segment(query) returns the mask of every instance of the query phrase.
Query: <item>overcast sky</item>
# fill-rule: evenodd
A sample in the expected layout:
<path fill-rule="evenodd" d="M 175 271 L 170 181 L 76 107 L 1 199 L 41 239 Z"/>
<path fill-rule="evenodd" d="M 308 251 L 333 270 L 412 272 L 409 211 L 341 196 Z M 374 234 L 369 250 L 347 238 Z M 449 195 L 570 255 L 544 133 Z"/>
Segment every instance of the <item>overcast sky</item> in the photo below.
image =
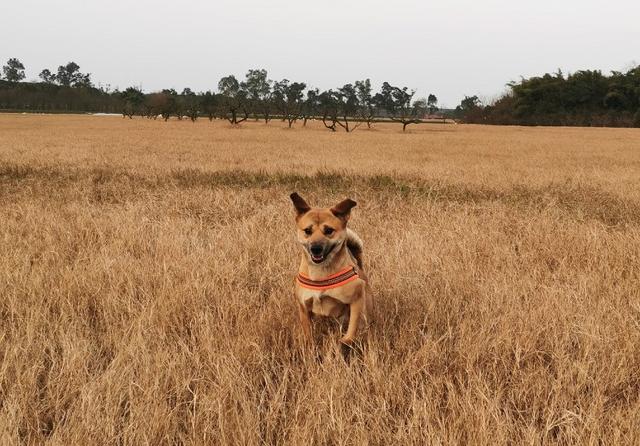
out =
<path fill-rule="evenodd" d="M 164 88 L 203 90 L 215 89 L 219 78 L 230 73 L 242 78 L 249 68 L 266 68 L 271 78 L 306 82 L 311 86 L 326 89 L 369 77 L 376 87 L 384 81 L 417 89 L 420 97 L 434 92 L 443 104 L 454 107 L 465 94 L 491 98 L 504 91 L 506 82 L 559 69 L 568 72 L 580 69 L 625 70 L 640 60 L 640 0 L 535 0 L 366 1 L 196 0 L 191 1 L 135 0 L 47 0 L 18 0 L 4 2 L 0 11 L 0 60 L 16 56 L 26 65 L 28 78 L 33 80 L 44 67 L 53 70 L 72 59 L 80 65 L 83 72 L 91 72 L 94 83 L 123 88 L 135 84 L 148 91 Z"/>

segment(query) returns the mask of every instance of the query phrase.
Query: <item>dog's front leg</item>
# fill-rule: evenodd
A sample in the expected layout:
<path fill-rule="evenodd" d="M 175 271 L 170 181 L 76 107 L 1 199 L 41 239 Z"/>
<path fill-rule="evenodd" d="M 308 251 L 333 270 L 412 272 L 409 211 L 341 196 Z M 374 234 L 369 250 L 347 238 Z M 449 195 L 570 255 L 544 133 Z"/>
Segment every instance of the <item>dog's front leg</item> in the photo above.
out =
<path fill-rule="evenodd" d="M 347 332 L 340 340 L 341 343 L 348 345 L 352 344 L 355 338 L 358 328 L 360 320 L 364 307 L 365 302 L 364 297 L 364 291 L 359 293 L 358 298 L 352 302 L 349 306 L 350 310 L 349 321 L 348 325 Z"/>
<path fill-rule="evenodd" d="M 313 340 L 311 328 L 311 322 L 308 309 L 302 304 L 298 302 L 299 316 L 303 331 L 306 343 L 312 343 Z"/>

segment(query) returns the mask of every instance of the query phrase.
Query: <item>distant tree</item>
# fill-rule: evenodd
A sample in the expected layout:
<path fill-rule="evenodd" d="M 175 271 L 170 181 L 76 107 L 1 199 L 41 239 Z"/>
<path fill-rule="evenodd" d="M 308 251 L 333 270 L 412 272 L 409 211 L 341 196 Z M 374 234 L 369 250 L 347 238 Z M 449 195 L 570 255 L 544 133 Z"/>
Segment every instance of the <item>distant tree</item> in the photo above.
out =
<path fill-rule="evenodd" d="M 363 121 L 357 121 L 359 115 L 361 111 L 360 102 L 358 97 L 358 93 L 355 86 L 349 83 L 338 89 L 335 93 L 335 100 L 337 101 L 338 109 L 338 118 L 335 122 L 347 132 L 353 131 L 361 125 Z"/>
<path fill-rule="evenodd" d="M 179 95 L 175 89 L 164 90 L 171 95 L 173 102 L 173 110 L 174 114 L 178 120 L 182 120 L 185 114 L 185 106 L 184 102 L 183 97 Z M 191 89 L 187 89 L 188 93 Z"/>
<path fill-rule="evenodd" d="M 455 114 L 457 118 L 462 119 L 467 122 L 476 122 L 481 114 L 482 112 L 482 108 L 481 103 L 479 99 L 476 95 L 472 96 L 465 96 L 461 103 L 455 108 Z"/>
<path fill-rule="evenodd" d="M 44 69 L 40 72 L 39 76 L 45 84 L 52 84 L 56 82 L 56 76 L 48 69 Z"/>
<path fill-rule="evenodd" d="M 403 133 L 409 124 L 416 124 L 422 122 L 421 118 L 427 112 L 427 101 L 423 99 L 414 101 L 415 90 L 410 90 L 406 87 L 396 87 L 391 85 L 387 82 L 384 82 L 380 92 L 376 94 L 375 99 L 376 104 L 382 109 L 386 111 L 390 119 L 403 124 Z"/>
<path fill-rule="evenodd" d="M 435 114 L 438 110 L 438 101 L 437 97 L 433 94 L 429 94 L 428 98 L 427 99 L 427 106 L 429 114 L 431 115 Z"/>
<path fill-rule="evenodd" d="M 214 118 L 218 109 L 218 102 L 216 94 L 210 91 L 206 91 L 200 98 L 200 102 L 203 113 L 207 116 L 210 121 L 213 121 Z"/>
<path fill-rule="evenodd" d="M 90 73 L 84 74 L 80 72 L 80 66 L 74 62 L 70 62 L 65 65 L 59 66 L 54 79 L 62 86 L 69 87 L 91 87 L 92 85 L 90 78 Z"/>
<path fill-rule="evenodd" d="M 197 120 L 200 115 L 201 109 L 201 98 L 194 92 L 189 88 L 184 88 L 181 95 L 181 99 L 184 112 L 187 117 L 193 122 Z"/>
<path fill-rule="evenodd" d="M 273 91 L 273 97 L 277 108 L 282 117 L 288 122 L 288 127 L 291 128 L 293 123 L 299 119 L 302 113 L 304 92 L 306 85 L 305 83 L 295 82 L 290 83 L 288 79 L 283 79 L 283 80 L 274 84 Z"/>
<path fill-rule="evenodd" d="M 174 111 L 174 101 L 173 96 L 165 91 L 161 92 L 152 93 L 145 95 L 144 107 L 147 117 L 151 119 L 156 119 L 159 115 L 166 121 L 171 117 Z"/>
<path fill-rule="evenodd" d="M 262 113 L 266 124 L 271 119 L 270 112 L 272 103 L 271 100 L 271 85 L 274 82 L 268 79 L 267 71 L 263 69 L 250 69 L 247 73 L 245 79 L 240 86 L 243 90 L 247 92 L 247 96 L 248 106 L 257 118 L 256 113 Z"/>
<path fill-rule="evenodd" d="M 609 91 L 605 96 L 603 100 L 603 104 L 605 108 L 615 110 L 624 110 L 627 106 L 627 100 L 625 96 L 622 92 L 613 90 L 615 91 Z"/>
<path fill-rule="evenodd" d="M 176 114 L 176 116 L 182 116 L 178 108 L 177 99 L 176 101 L 177 93 L 175 89 L 163 89 L 158 98 L 159 113 L 165 121 L 165 122 L 169 120 L 172 115 Z"/>
<path fill-rule="evenodd" d="M 5 79 L 10 82 L 14 83 L 19 82 L 25 78 L 25 68 L 23 64 L 16 58 L 10 58 L 7 62 L 3 67 L 3 71 Z"/>
<path fill-rule="evenodd" d="M 128 87 L 126 90 L 120 93 L 120 96 L 123 102 L 123 111 L 122 109 L 123 118 L 128 117 L 131 119 L 136 112 L 141 111 L 141 108 L 145 100 L 145 96 L 143 92 L 139 89 L 135 87 Z"/>
<path fill-rule="evenodd" d="M 361 81 L 356 81 L 355 85 L 359 108 L 360 108 L 360 114 L 366 123 L 368 128 L 371 128 L 371 122 L 372 122 L 376 112 L 375 105 L 372 94 L 372 89 L 370 79 L 368 79 Z"/>
<path fill-rule="evenodd" d="M 318 95 L 317 100 L 318 111 L 320 112 L 321 118 L 324 126 L 335 133 L 338 120 L 339 109 L 340 105 L 336 94 L 338 93 L 331 89 L 322 92 Z"/>
<path fill-rule="evenodd" d="M 218 84 L 218 88 L 220 93 L 221 104 L 226 110 L 224 117 L 232 124 L 236 125 L 248 119 L 247 93 L 241 86 L 237 79 L 232 74 L 221 79 Z M 238 117 L 239 112 L 245 115 L 241 118 Z"/>
<path fill-rule="evenodd" d="M 319 97 L 320 93 L 318 89 L 309 89 L 304 100 L 302 104 L 301 118 L 303 119 L 303 126 L 306 126 L 308 119 L 314 116 L 318 113 L 319 105 Z"/>

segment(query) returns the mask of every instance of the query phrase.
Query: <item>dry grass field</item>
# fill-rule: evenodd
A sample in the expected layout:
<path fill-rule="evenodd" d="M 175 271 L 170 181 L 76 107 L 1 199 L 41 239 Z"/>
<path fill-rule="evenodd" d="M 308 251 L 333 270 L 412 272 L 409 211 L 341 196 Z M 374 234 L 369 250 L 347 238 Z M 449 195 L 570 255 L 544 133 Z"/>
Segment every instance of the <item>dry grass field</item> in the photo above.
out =
<path fill-rule="evenodd" d="M 640 129 L 519 128 L 443 125 L 410 126 L 406 135 L 394 124 L 348 133 L 332 133 L 311 122 L 307 128 L 249 122 L 236 129 L 223 122 L 125 120 L 116 117 L 0 115 L 0 444 L 310 444 L 314 445 L 469 444 L 640 444 Z M 357 201 L 350 224 L 365 240 L 365 259 L 376 301 L 375 322 L 356 351 L 345 359 L 337 346 L 338 326 L 328 323 L 319 326 L 315 351 L 303 348 L 292 292 L 299 259 L 289 193 L 295 190 L 317 205 L 329 206 L 348 196 Z"/>

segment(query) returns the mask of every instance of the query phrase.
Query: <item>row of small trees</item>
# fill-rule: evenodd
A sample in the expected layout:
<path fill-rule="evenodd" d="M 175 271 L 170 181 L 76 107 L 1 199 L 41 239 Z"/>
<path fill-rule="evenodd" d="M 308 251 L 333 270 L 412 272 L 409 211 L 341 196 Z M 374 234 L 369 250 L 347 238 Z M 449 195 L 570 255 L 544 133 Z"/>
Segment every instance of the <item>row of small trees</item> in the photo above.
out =
<path fill-rule="evenodd" d="M 266 123 L 275 117 L 286 121 L 289 127 L 301 120 L 304 126 L 309 118 L 320 119 L 326 128 L 332 131 L 340 129 L 350 132 L 365 123 L 369 128 L 376 119 L 387 119 L 401 123 L 404 130 L 408 124 L 421 122 L 425 115 L 437 111 L 437 97 L 432 94 L 426 99 L 414 99 L 415 91 L 404 87 L 397 87 L 385 82 L 380 91 L 374 94 L 369 79 L 349 83 L 339 88 L 323 91 L 307 87 L 306 83 L 287 80 L 271 81 L 265 69 L 250 69 L 243 80 L 239 81 L 234 75 L 224 76 L 218 83 L 218 92 L 197 93 L 185 88 L 180 95 L 174 90 L 164 90 L 158 93 L 144 94 L 139 88 L 131 87 L 121 93 L 123 101 L 123 115 L 131 118 L 137 114 L 153 118 L 161 116 L 166 120 L 173 116 L 180 118 L 186 116 L 195 121 L 199 116 L 205 116 L 212 120 L 216 118 L 226 119 L 232 124 L 237 125 L 250 118 L 261 119 Z"/>
<path fill-rule="evenodd" d="M 425 115 L 435 113 L 438 109 L 436 96 L 431 94 L 425 99 L 414 99 L 415 91 L 384 82 L 380 90 L 374 93 L 369 79 L 356 81 L 335 89 L 322 91 L 316 88 L 308 88 L 305 82 L 294 82 L 287 79 L 276 81 L 270 80 L 265 69 L 250 69 L 243 80 L 239 80 L 233 75 L 223 77 L 217 84 L 217 92 L 210 91 L 197 93 L 188 88 L 179 93 L 173 89 L 166 89 L 159 92 L 147 93 L 136 87 L 114 92 L 92 86 L 90 74 L 81 73 L 78 63 L 72 62 L 59 66 L 55 73 L 48 69 L 41 70 L 39 83 L 25 83 L 24 64 L 15 58 L 9 60 L 3 68 L 5 88 L 0 88 L 0 108 L 6 108 L 71 111 L 80 108 L 84 111 L 112 111 L 115 101 L 124 117 L 143 116 L 155 119 L 161 117 L 165 120 L 175 117 L 182 119 L 186 117 L 194 121 L 201 117 L 212 119 L 226 119 L 232 124 L 237 125 L 250 118 L 261 119 L 266 123 L 275 118 L 285 120 L 291 128 L 299 120 L 305 125 L 309 119 L 320 119 L 328 130 L 335 131 L 342 129 L 349 133 L 365 123 L 369 128 L 374 121 L 384 119 L 401 123 L 404 131 L 409 124 L 422 122 Z"/>

